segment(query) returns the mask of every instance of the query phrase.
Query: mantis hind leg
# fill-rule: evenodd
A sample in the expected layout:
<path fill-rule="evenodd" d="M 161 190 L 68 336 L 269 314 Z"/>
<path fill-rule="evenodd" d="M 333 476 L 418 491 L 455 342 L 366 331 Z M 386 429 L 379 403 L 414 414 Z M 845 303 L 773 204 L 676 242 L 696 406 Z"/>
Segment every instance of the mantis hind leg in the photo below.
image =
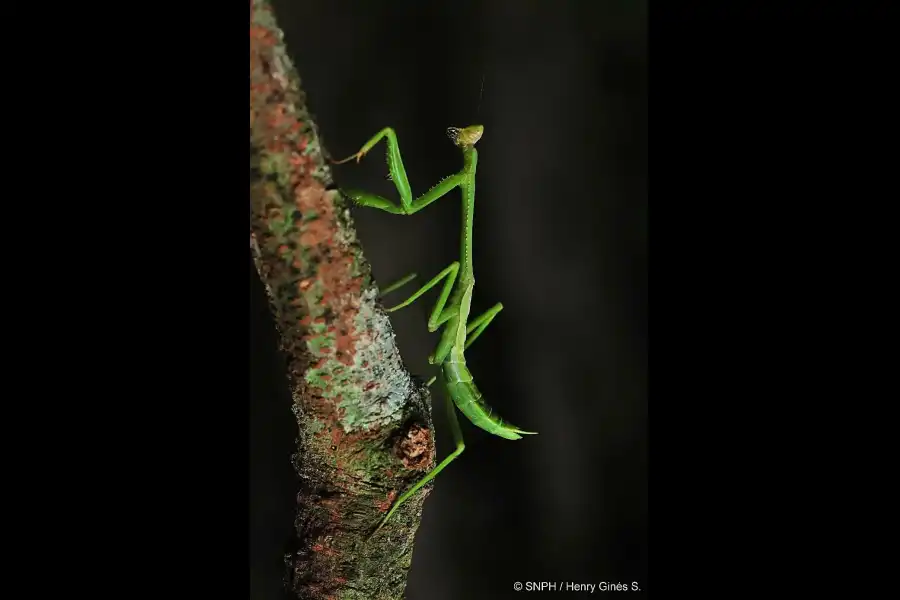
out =
<path fill-rule="evenodd" d="M 456 446 L 455 450 L 431 471 L 427 474 L 397 500 L 391 509 L 372 534 L 373 535 L 384 526 L 400 506 L 429 482 L 435 478 L 441 471 L 461 454 L 465 450 L 465 445 L 454 405 L 450 398 L 449 394 L 445 394 L 445 400 L 454 441 Z"/>

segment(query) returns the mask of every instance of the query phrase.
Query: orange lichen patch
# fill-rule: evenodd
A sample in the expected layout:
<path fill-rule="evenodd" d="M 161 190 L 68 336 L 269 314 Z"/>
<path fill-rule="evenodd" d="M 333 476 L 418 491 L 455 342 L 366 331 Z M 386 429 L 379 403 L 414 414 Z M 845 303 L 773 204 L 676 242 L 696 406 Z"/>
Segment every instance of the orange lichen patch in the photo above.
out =
<path fill-rule="evenodd" d="M 408 429 L 405 435 L 399 438 L 395 445 L 395 452 L 407 468 L 412 469 L 419 469 L 427 467 L 432 461 L 434 452 L 429 430 L 420 424 L 414 423 Z"/>
<path fill-rule="evenodd" d="M 318 237 L 315 232 L 310 231 L 306 231 L 301 234 L 299 239 L 301 244 L 305 247 L 310 247 L 316 245 L 318 242 Z"/>
<path fill-rule="evenodd" d="M 356 315 L 356 307 L 351 303 L 351 299 L 360 297 L 362 286 L 362 282 L 360 278 L 353 276 L 352 268 L 354 260 L 353 256 L 348 253 L 342 257 L 340 253 L 332 251 L 328 260 L 323 261 L 319 266 L 318 274 L 326 291 L 325 300 L 331 302 L 334 311 L 341 316 L 345 323 Z"/>
<path fill-rule="evenodd" d="M 343 408 L 338 406 L 341 399 L 339 395 L 333 398 L 326 397 L 326 390 L 318 387 L 309 387 L 304 398 L 304 407 L 313 417 L 317 421 L 326 427 L 320 431 L 329 433 L 333 431 L 338 432 L 342 432 L 341 419 L 345 412 Z M 323 438 L 323 446 L 330 447 L 337 445 L 334 441 L 330 441 Z"/>
<path fill-rule="evenodd" d="M 337 553 L 335 549 L 321 543 L 316 543 L 310 548 L 315 552 L 323 553 L 327 556 L 335 556 Z"/>
<path fill-rule="evenodd" d="M 335 225 L 335 217 L 333 207 L 330 202 L 323 202 L 322 194 L 319 190 L 308 188 L 297 188 L 293 199 L 294 205 L 303 215 L 315 214 L 316 218 L 309 219 L 304 225 L 304 230 L 318 231 L 321 235 L 318 241 L 322 243 L 328 242 L 334 232 L 327 227 L 321 229 L 320 225 Z M 297 170 L 300 166 L 305 165 L 308 157 L 301 161 L 296 161 L 292 163 L 293 170 Z"/>
<path fill-rule="evenodd" d="M 387 497 L 384 501 L 376 502 L 376 506 L 380 512 L 384 513 L 388 511 L 393 504 L 396 498 L 397 494 L 396 490 L 391 490 Z"/>
<path fill-rule="evenodd" d="M 343 335 L 339 335 L 336 340 L 337 344 L 336 355 L 340 362 L 348 366 L 352 365 L 354 363 L 352 353 L 354 349 L 355 339 L 353 335 L 345 334 Z"/>
<path fill-rule="evenodd" d="M 289 161 L 291 165 L 297 167 L 302 165 L 308 159 L 301 154 L 295 152 L 290 155 Z M 297 149 L 301 152 L 306 148 L 307 144 L 306 140 L 301 140 L 298 144 Z M 292 129 L 297 124 L 291 126 Z"/>
<path fill-rule="evenodd" d="M 344 433 L 342 429 L 339 425 L 334 425 L 331 431 L 331 442 L 332 446 L 340 446 Z"/>

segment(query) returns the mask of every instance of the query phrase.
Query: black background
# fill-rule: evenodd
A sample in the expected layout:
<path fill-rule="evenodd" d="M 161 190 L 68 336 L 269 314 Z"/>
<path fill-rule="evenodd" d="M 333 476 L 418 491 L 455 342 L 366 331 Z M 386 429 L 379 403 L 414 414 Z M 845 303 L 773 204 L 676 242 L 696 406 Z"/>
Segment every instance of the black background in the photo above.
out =
<path fill-rule="evenodd" d="M 251 451 L 251 598 L 277 598 L 281 551 L 290 528 L 295 483 L 286 458 L 292 445 L 286 385 L 260 288 L 247 263 L 247 7 L 227 7 L 144 5 L 112 15 L 103 7 L 78 4 L 66 19 L 37 15 L 42 30 L 28 48 L 56 46 L 46 59 L 10 65 L 32 76 L 8 122 L 34 144 L 11 171 L 10 234 L 39 232 L 18 241 L 10 266 L 23 272 L 9 288 L 38 308 L 32 319 L 7 311 L 29 340 L 10 357 L 35 358 L 37 370 L 7 369 L 38 393 L 8 393 L 8 430 L 30 433 L 17 413 L 30 408 L 43 431 L 18 437 L 55 450 L 60 461 L 19 451 L 8 466 L 29 469 L 27 485 L 11 485 L 8 496 L 40 511 L 20 516 L 28 539 L 12 554 L 38 562 L 30 582 L 48 594 L 79 578 L 129 598 L 159 587 L 157 596 L 228 597 L 245 582 L 248 440 Z M 885 252 L 893 222 L 878 175 L 891 173 L 891 155 L 865 137 L 891 138 L 883 116 L 892 96 L 885 12 L 870 20 L 835 7 L 704 5 L 661 3 L 652 11 L 656 176 L 654 345 L 654 587 L 719 597 L 749 586 L 832 590 L 853 575 L 853 589 L 878 585 L 859 526 L 840 527 L 854 500 L 872 505 L 867 468 L 880 441 L 867 406 L 873 371 L 852 368 L 873 356 L 863 336 L 884 326 L 854 320 L 877 312 Z M 625 578 L 646 571 L 645 427 L 646 303 L 642 241 L 645 171 L 646 138 L 628 133 L 647 126 L 643 69 L 643 19 L 598 4 L 516 3 L 538 13 L 514 19 L 494 2 L 476 19 L 460 4 L 399 7 L 281 1 L 275 4 L 330 147 L 343 156 L 385 124 L 397 127 L 416 191 L 458 167 L 458 156 L 442 135 L 457 119 L 468 121 L 485 72 L 484 100 L 475 118 L 485 123 L 476 224 L 477 309 L 502 299 L 507 308 L 469 354 L 479 385 L 504 416 L 542 433 L 518 444 L 490 438 L 463 423 L 469 450 L 438 481 L 417 540 L 409 597 L 511 597 L 514 578 Z M 410 219 L 354 211 L 378 278 L 438 269 L 454 258 L 459 214 L 449 199 Z M 434 339 L 424 333 L 425 304 L 395 318 L 402 354 L 419 371 Z M 251 427 L 247 441 L 244 357 L 245 273 L 250 273 Z M 339 170 L 340 181 L 378 189 L 383 171 L 375 159 Z M 66 136 L 35 134 L 38 124 L 77 128 Z"/>
<path fill-rule="evenodd" d="M 505 418 L 540 435 L 513 442 L 493 437 L 461 420 L 467 450 L 438 477 L 419 529 L 406 596 L 412 600 L 516 597 L 513 582 L 634 583 L 648 589 L 647 436 L 647 19 L 645 2 L 538 2 L 322 3 L 275 1 L 275 8 L 327 150 L 337 159 L 353 153 L 374 133 L 388 124 L 396 130 L 414 196 L 460 168 L 460 154 L 444 134 L 446 127 L 482 123 L 486 131 L 479 145 L 474 249 L 476 281 L 473 315 L 501 301 L 505 308 L 466 355 L 484 398 Z M 284 541 L 289 536 L 296 489 L 289 461 L 293 441 L 287 387 L 261 285 L 251 267 L 251 579 L 253 600 L 280 597 Z M 459 256 L 460 205 L 456 194 L 409 218 L 356 208 L 353 213 L 367 258 L 382 286 L 414 270 L 424 282 Z M 438 338 L 424 327 L 436 293 L 392 316 L 400 350 L 410 371 L 426 378 L 434 372 L 426 360 Z M 352 163 L 334 168 L 336 183 L 396 198 L 379 145 L 360 165 Z M 453 449 L 439 394 L 434 401 L 440 458 Z"/>

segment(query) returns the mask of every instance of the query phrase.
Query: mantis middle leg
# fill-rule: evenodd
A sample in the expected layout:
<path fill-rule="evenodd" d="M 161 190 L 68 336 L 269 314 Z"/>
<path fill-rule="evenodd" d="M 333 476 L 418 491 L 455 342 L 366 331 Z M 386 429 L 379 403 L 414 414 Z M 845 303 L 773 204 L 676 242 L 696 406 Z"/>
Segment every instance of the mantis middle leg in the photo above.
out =
<path fill-rule="evenodd" d="M 474 335 L 466 339 L 465 349 L 468 349 L 471 345 L 481 334 L 494 318 L 503 308 L 502 303 L 498 303 L 473 320 L 467 328 L 467 334 L 471 333 L 477 329 Z M 433 375 L 426 383 L 426 387 L 430 387 L 436 380 L 437 376 Z M 433 354 L 430 360 L 433 360 Z"/>
<path fill-rule="evenodd" d="M 432 332 L 459 312 L 459 306 L 449 307 L 445 312 L 444 308 L 451 293 L 456 280 L 460 265 L 458 261 L 455 261 L 424 285 L 403 302 L 388 309 L 389 313 L 409 305 L 442 280 L 446 278 L 442 292 L 435 305 L 428 322 L 428 329 Z"/>
<path fill-rule="evenodd" d="M 396 281 L 392 283 L 380 291 L 379 297 L 383 298 L 383 297 L 392 292 L 402 287 L 417 277 L 417 273 L 411 273 Z"/>

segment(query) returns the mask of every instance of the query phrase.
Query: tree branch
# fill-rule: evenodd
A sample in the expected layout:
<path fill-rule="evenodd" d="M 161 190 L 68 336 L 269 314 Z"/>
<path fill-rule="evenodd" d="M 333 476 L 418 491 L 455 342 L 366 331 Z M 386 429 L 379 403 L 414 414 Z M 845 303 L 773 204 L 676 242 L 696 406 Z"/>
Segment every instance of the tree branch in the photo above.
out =
<path fill-rule="evenodd" d="M 428 393 L 406 370 L 397 351 L 390 322 L 378 300 L 378 290 L 358 242 L 345 201 L 338 192 L 328 190 L 331 178 L 301 89 L 268 0 L 251 0 L 250 98 L 251 248 L 258 272 L 266 288 L 287 361 L 295 415 L 299 428 L 297 453 L 293 457 L 301 488 L 295 523 L 297 550 L 286 557 L 286 585 L 299 597 L 379 600 L 402 598 L 425 493 L 407 502 L 375 537 L 365 540 L 397 497 L 434 465 L 434 442 Z"/>

